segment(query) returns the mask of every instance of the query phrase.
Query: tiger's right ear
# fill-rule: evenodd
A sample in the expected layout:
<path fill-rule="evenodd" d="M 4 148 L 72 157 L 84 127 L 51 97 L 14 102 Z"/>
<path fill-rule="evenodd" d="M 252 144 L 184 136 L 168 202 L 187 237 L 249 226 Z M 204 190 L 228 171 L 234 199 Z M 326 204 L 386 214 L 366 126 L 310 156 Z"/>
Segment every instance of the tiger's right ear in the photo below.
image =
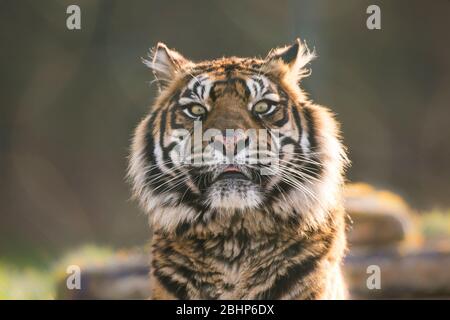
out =
<path fill-rule="evenodd" d="M 273 66 L 273 70 L 280 70 L 283 75 L 291 78 L 293 81 L 298 82 L 304 77 L 309 75 L 311 73 L 304 67 L 315 58 L 315 52 L 309 50 L 306 44 L 302 42 L 297 38 L 293 44 L 284 47 L 271 50 L 266 58 L 266 64 L 269 68 Z"/>
<path fill-rule="evenodd" d="M 164 43 L 159 42 L 156 47 L 152 49 L 149 56 L 151 60 L 143 59 L 143 63 L 150 68 L 153 72 L 161 88 L 162 85 L 166 84 L 172 80 L 180 70 L 190 63 L 190 61 L 183 57 L 181 54 L 174 50 L 169 49 Z"/>

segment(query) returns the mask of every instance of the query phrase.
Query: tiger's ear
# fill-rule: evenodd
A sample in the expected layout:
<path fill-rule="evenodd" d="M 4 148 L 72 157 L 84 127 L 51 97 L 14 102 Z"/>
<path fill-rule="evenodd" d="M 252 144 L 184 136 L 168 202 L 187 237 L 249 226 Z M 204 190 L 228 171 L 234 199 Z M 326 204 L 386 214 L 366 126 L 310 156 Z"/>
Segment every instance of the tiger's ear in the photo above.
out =
<path fill-rule="evenodd" d="M 294 78 L 294 80 L 298 82 L 300 79 L 309 75 L 309 72 L 304 67 L 312 60 L 316 57 L 315 52 L 311 52 L 308 48 L 306 44 L 301 42 L 298 37 L 295 42 L 292 44 L 281 48 L 277 48 L 270 51 L 266 59 L 266 64 L 270 67 L 280 70 L 283 74 Z"/>
<path fill-rule="evenodd" d="M 190 61 L 183 57 L 181 54 L 174 50 L 169 49 L 164 43 L 159 42 L 156 47 L 153 48 L 150 53 L 150 60 L 143 59 L 143 63 L 147 66 L 153 71 L 154 75 L 160 86 L 165 84 L 171 81 L 175 77 L 177 73 L 190 63 Z"/>

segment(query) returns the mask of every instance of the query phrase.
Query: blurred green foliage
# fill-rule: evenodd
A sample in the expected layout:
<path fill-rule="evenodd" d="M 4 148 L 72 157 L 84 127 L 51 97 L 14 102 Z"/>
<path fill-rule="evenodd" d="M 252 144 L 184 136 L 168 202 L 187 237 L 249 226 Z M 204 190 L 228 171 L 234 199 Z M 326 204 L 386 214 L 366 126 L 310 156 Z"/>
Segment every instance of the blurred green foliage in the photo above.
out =
<path fill-rule="evenodd" d="M 57 281 L 63 281 L 67 276 L 66 270 L 68 265 L 77 265 L 82 269 L 85 265 L 94 266 L 102 266 L 106 264 L 108 259 L 112 257 L 114 251 L 110 248 L 92 245 L 86 245 L 69 251 L 57 259 L 51 260 L 44 264 L 38 259 L 29 261 L 26 265 L 22 265 L 11 259 L 4 261 L 0 260 L 0 300 L 11 299 L 55 299 Z"/>
<path fill-rule="evenodd" d="M 16 266 L 0 261 L 0 300 L 11 299 L 54 299 L 55 281 L 55 279 L 50 272 L 32 267 L 20 268 Z"/>
<path fill-rule="evenodd" d="M 420 215 L 419 220 L 419 224 L 420 230 L 423 234 L 425 238 L 431 239 L 434 238 L 441 238 L 450 239 L 450 210 L 445 210 L 435 209 L 424 213 Z"/>

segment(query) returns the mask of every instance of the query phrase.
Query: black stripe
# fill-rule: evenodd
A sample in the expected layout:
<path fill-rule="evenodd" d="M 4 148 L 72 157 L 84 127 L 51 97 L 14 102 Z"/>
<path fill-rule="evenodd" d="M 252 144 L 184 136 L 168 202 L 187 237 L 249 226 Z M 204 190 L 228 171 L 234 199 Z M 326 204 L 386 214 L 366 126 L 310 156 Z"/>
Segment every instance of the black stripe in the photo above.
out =
<path fill-rule="evenodd" d="M 305 120 L 308 128 L 308 138 L 310 145 L 310 149 L 312 153 L 318 151 L 318 145 L 316 136 L 317 132 L 312 113 L 311 109 L 305 107 L 304 109 L 303 107 Z M 322 167 L 320 164 L 320 159 L 317 155 L 312 155 L 311 159 L 317 163 L 306 163 L 305 166 L 308 170 L 307 174 L 313 175 L 313 177 L 318 178 L 322 172 Z"/>
<path fill-rule="evenodd" d="M 262 91 L 265 87 L 264 88 L 264 83 L 261 78 L 257 77 L 253 77 L 254 81 L 255 81 L 259 84 L 261 92 L 260 90 L 261 93 Z"/>
<path fill-rule="evenodd" d="M 297 109 L 295 105 L 292 105 L 291 108 L 294 120 L 295 123 L 298 129 L 298 141 L 300 144 L 302 133 L 301 119 Z"/>
<path fill-rule="evenodd" d="M 274 121 L 274 125 L 280 128 L 285 125 L 288 121 L 289 120 L 287 112 L 287 110 L 286 106 L 282 105 L 283 118 L 275 122 Z"/>
<path fill-rule="evenodd" d="M 255 92 L 255 97 L 258 97 L 259 96 L 259 92 L 258 87 L 256 83 L 257 82 L 253 82 L 253 89 Z"/>
<path fill-rule="evenodd" d="M 145 153 L 147 161 L 151 163 L 151 164 L 155 163 L 154 154 L 154 146 L 155 148 L 154 141 L 153 132 L 154 126 L 154 122 L 157 115 L 157 111 L 155 111 L 151 116 L 147 123 L 146 129 L 145 144 Z"/>
<path fill-rule="evenodd" d="M 164 181 L 163 177 L 157 181 L 152 177 L 159 176 L 163 173 L 162 172 L 156 164 L 156 160 L 154 154 L 155 143 L 153 133 L 155 119 L 156 119 L 158 115 L 158 111 L 155 111 L 151 116 L 147 124 L 145 140 L 146 145 L 145 148 L 145 157 L 147 161 L 151 166 L 151 168 L 146 174 L 146 184 L 151 186 L 155 188 L 157 184 L 157 182 L 160 183 Z"/>
<path fill-rule="evenodd" d="M 199 95 L 198 88 L 201 84 L 201 82 L 197 80 L 194 84 L 193 89 L 192 88 L 193 93 L 199 97 L 200 98 L 202 97 L 200 96 Z"/>
<path fill-rule="evenodd" d="M 161 115 L 160 126 L 160 146 L 162 147 L 164 144 L 164 137 L 166 129 L 167 111 L 168 110 L 163 110 Z"/>
<path fill-rule="evenodd" d="M 306 123 L 308 130 L 309 136 L 308 136 L 310 144 L 310 148 L 313 152 L 317 147 L 316 130 L 312 114 L 312 112 L 309 108 L 305 107 L 303 110 Z"/>
<path fill-rule="evenodd" d="M 273 285 L 269 288 L 259 293 L 256 297 L 256 299 L 279 299 L 292 290 L 298 283 L 300 281 L 311 273 L 316 267 L 321 256 L 310 256 L 304 260 L 300 263 L 292 266 L 288 268 L 285 274 L 276 279 Z"/>
<path fill-rule="evenodd" d="M 187 299 L 189 298 L 186 284 L 182 284 L 163 274 L 158 270 L 155 270 L 154 273 L 155 276 L 167 291 L 171 293 L 174 296 L 179 299 Z"/>
<path fill-rule="evenodd" d="M 194 93 L 191 89 L 187 88 L 186 88 L 180 96 L 181 97 L 187 98 L 191 98 L 194 94 Z"/>
<path fill-rule="evenodd" d="M 203 101 L 204 97 L 204 96 L 206 88 L 204 85 L 201 87 L 201 94 L 200 99 L 202 99 Z"/>

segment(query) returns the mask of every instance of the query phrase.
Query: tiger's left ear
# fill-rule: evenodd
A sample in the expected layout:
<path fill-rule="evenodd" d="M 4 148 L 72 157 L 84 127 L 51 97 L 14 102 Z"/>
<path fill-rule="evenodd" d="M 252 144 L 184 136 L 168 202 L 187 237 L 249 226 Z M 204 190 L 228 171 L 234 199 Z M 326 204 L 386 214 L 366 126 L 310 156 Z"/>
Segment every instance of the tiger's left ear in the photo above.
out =
<path fill-rule="evenodd" d="M 284 76 L 292 77 L 297 82 L 310 74 L 305 68 L 308 63 L 316 57 L 315 52 L 309 50 L 306 44 L 301 42 L 298 37 L 295 42 L 291 45 L 281 48 L 274 49 L 270 51 L 266 59 L 268 68 L 272 67 L 274 70 L 278 70 L 282 72 Z"/>

